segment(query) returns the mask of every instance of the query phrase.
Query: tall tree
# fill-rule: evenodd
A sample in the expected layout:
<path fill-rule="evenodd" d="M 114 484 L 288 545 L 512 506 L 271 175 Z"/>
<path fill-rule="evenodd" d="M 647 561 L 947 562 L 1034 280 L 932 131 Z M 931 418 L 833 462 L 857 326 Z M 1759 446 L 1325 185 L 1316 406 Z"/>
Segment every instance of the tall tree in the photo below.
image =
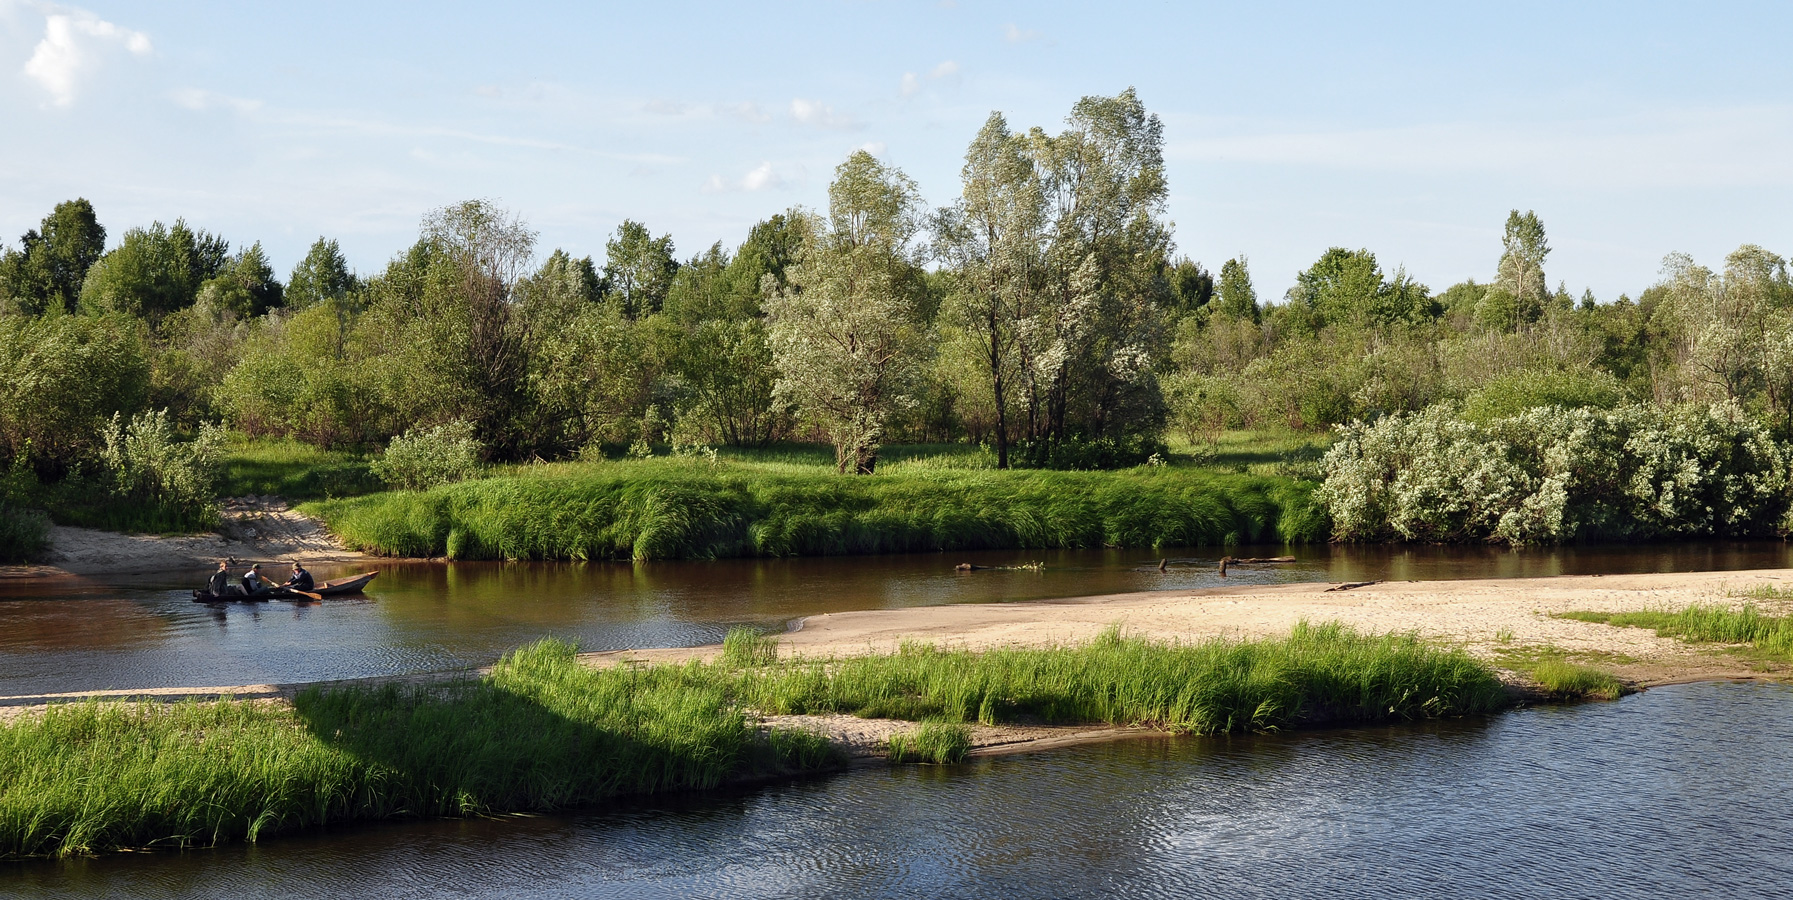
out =
<path fill-rule="evenodd" d="M 945 320 L 963 330 L 980 356 L 981 367 L 991 389 L 996 422 L 993 433 L 999 468 L 1009 468 L 1011 381 L 1018 373 L 1021 336 L 1027 321 L 1038 314 L 1046 206 L 1042 184 L 1024 136 L 1013 135 L 1001 113 L 992 113 L 969 147 L 962 171 L 963 191 L 958 203 L 943 212 L 937 221 L 939 245 L 955 277 L 947 302 Z"/>
<path fill-rule="evenodd" d="M 926 325 L 919 308 L 925 301 L 924 274 L 920 267 L 923 250 L 916 244 L 922 205 L 915 184 L 899 170 L 886 166 L 865 151 L 857 151 L 837 168 L 827 216 L 813 224 L 813 238 L 802 262 L 786 270 L 787 285 L 767 301 L 770 346 L 780 373 L 777 390 L 829 436 L 835 447 L 838 471 L 868 474 L 874 471 L 881 438 L 893 412 L 913 403 L 913 389 L 926 346 Z"/>
<path fill-rule="evenodd" d="M 1543 265 L 1550 252 L 1543 224 L 1534 212 L 1529 210 L 1524 215 L 1514 208 L 1506 221 L 1503 237 L 1503 253 L 1499 262 L 1494 287 L 1513 296 L 1523 321 L 1535 321 L 1541 314 L 1550 296 Z"/>
<path fill-rule="evenodd" d="M 1247 257 L 1243 254 L 1223 263 L 1221 267 L 1219 281 L 1216 291 L 1217 300 L 1213 306 L 1214 314 L 1256 322 L 1260 321 L 1261 312 L 1254 287 L 1249 273 Z"/>
<path fill-rule="evenodd" d="M 346 299 L 358 288 L 358 280 L 349 269 L 337 241 L 320 237 L 311 246 L 307 254 L 292 270 L 285 292 L 285 304 L 297 311 L 325 301 Z"/>
<path fill-rule="evenodd" d="M 219 273 L 205 281 L 200 290 L 199 297 L 213 304 L 220 310 L 227 310 L 239 317 L 247 318 L 261 315 L 270 309 L 283 305 L 284 288 L 275 277 L 260 243 L 256 242 L 233 256 Z"/>
<path fill-rule="evenodd" d="M 655 239 L 644 224 L 626 219 L 618 228 L 616 235 L 606 243 L 606 261 L 603 272 L 606 289 L 628 318 L 643 318 L 661 309 L 678 267 L 670 234 Z"/>
<path fill-rule="evenodd" d="M 10 297 L 13 305 L 22 312 L 38 315 L 54 308 L 73 313 L 78 303 L 82 285 L 88 271 L 104 252 L 106 230 L 98 222 L 91 204 L 83 198 L 57 204 L 36 230 L 29 230 L 22 236 L 20 250 L 0 252 L 0 301 Z"/>
<path fill-rule="evenodd" d="M 81 306 L 94 311 L 116 311 L 146 319 L 154 328 L 163 316 L 192 305 L 205 282 L 223 272 L 231 261 L 228 242 L 221 237 L 189 228 L 183 220 L 177 220 L 171 228 L 155 222 L 148 229 L 134 228 L 126 232 L 119 246 L 101 257 L 88 272 L 81 291 Z"/>

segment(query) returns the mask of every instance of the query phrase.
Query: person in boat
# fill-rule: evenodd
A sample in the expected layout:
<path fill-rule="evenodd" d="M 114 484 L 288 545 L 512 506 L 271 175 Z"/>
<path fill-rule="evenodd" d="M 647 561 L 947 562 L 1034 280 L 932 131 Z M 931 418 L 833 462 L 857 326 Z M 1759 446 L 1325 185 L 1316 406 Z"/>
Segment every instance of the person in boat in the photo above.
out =
<path fill-rule="evenodd" d="M 293 571 L 285 586 L 290 589 L 303 592 L 313 592 L 315 583 L 311 574 L 305 570 L 300 562 L 296 561 L 293 564 Z"/>
<path fill-rule="evenodd" d="M 227 561 L 221 560 L 218 564 L 217 570 L 213 573 L 208 582 L 206 590 L 214 597 L 223 597 L 229 593 L 230 579 Z"/>
<path fill-rule="evenodd" d="M 244 591 L 249 596 L 258 596 L 268 593 L 272 588 L 273 584 L 260 573 L 260 563 L 254 563 L 243 576 L 241 580 Z"/>

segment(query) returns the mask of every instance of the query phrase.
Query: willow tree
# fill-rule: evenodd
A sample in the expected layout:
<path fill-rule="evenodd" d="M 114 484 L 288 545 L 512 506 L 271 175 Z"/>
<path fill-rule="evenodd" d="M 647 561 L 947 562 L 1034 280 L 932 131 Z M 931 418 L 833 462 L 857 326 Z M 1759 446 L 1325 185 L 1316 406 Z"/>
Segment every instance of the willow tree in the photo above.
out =
<path fill-rule="evenodd" d="M 940 247 L 953 275 L 953 288 L 943 311 L 945 321 L 968 335 L 991 391 L 995 418 L 994 438 L 999 468 L 1009 468 L 1011 382 L 1019 376 L 1021 339 L 1028 321 L 1040 313 L 1040 281 L 1046 212 L 1041 181 L 1025 137 L 1011 133 L 1002 114 L 992 113 L 969 147 L 962 173 L 963 197 L 939 218 Z"/>
<path fill-rule="evenodd" d="M 893 412 L 912 405 L 921 364 L 925 357 L 927 326 L 921 313 L 926 294 L 921 267 L 924 249 L 917 244 L 923 208 L 915 184 L 899 170 L 885 165 L 865 151 L 857 151 L 840 165 L 829 191 L 829 213 L 811 222 L 808 248 L 800 262 L 786 270 L 786 284 L 780 288 L 768 276 L 769 298 L 766 305 L 769 344 L 779 373 L 775 391 L 834 443 L 838 471 L 871 474 L 883 434 Z"/>

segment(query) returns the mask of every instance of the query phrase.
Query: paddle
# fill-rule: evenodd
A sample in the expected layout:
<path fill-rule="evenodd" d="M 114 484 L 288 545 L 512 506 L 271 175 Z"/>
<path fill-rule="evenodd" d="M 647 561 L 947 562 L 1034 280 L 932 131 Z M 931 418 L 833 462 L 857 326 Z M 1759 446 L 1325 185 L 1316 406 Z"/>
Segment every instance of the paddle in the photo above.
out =
<path fill-rule="evenodd" d="M 303 591 L 298 590 L 289 586 L 280 586 L 274 589 L 275 592 L 284 595 L 293 595 L 307 598 L 316 601 L 321 601 L 323 598 L 321 594 Z"/>

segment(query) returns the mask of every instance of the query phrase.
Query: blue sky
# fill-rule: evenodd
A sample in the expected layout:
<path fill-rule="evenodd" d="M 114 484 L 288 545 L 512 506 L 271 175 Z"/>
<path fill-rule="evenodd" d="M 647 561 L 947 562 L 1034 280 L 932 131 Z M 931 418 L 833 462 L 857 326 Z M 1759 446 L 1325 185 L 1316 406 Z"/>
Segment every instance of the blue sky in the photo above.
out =
<path fill-rule="evenodd" d="M 412 241 L 426 210 L 470 197 L 494 198 L 540 231 L 540 247 L 602 257 L 605 238 L 625 216 L 672 234 L 682 256 L 742 239 L 751 223 L 795 204 L 822 206 L 833 166 L 862 146 L 914 176 L 931 205 L 953 202 L 965 145 L 992 109 L 1018 127 L 1058 128 L 1077 97 L 1134 88 L 1163 122 L 1178 249 L 1210 266 L 1245 252 L 1262 295 L 1277 296 L 1328 246 L 1364 247 L 1437 289 L 1493 273 L 1506 211 L 1535 208 L 1552 238 L 1549 278 L 1609 300 L 1655 281 L 1663 254 L 1682 250 L 1713 266 L 1742 242 L 1793 254 L 1793 4 L 1516 3 L 1460 4 L 821 2 L 778 4 L 209 3 L 197 2 L 55 4 L 0 0 L 0 236 L 12 243 L 63 198 L 89 197 L 115 239 L 128 227 L 180 217 L 241 244 L 260 239 L 283 274 L 319 234 L 339 239 L 355 268 L 371 273 Z"/>

